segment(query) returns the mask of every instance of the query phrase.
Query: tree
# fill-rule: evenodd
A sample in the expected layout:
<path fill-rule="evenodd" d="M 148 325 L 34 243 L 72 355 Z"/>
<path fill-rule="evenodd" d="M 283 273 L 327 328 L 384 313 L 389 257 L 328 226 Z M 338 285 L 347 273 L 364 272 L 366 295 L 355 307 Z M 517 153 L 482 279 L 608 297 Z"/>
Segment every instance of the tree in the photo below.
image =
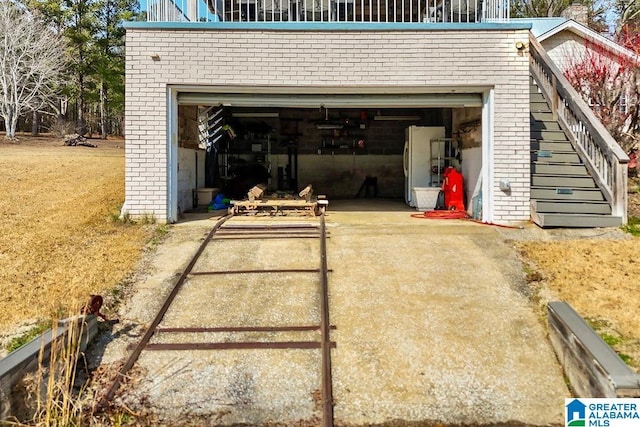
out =
<path fill-rule="evenodd" d="M 63 89 L 69 100 L 69 112 L 72 117 L 64 117 L 68 120 L 75 119 L 80 128 L 86 123 L 90 133 L 98 128 L 103 138 L 114 130 L 122 129 L 119 125 L 124 113 L 124 36 L 123 21 L 137 19 L 139 15 L 137 0 L 28 0 L 30 7 L 39 12 L 49 24 L 62 34 L 67 42 L 69 63 L 67 83 Z M 65 105 L 50 105 L 53 110 L 63 113 Z"/>
<path fill-rule="evenodd" d="M 124 47 L 125 33 L 122 22 L 136 17 L 138 10 L 137 0 L 100 0 L 98 4 L 97 21 L 97 35 L 94 64 L 95 75 L 98 85 L 101 136 L 105 140 L 110 130 L 110 120 L 113 115 L 123 111 L 124 105 L 114 102 L 120 98 L 117 94 L 124 91 Z M 115 92 L 111 99 L 111 92 Z"/>
<path fill-rule="evenodd" d="M 64 35 L 69 17 L 69 11 L 63 5 L 63 0 L 25 0 L 27 8 L 33 12 L 35 16 L 46 26 L 52 30 L 58 38 L 64 39 Z M 54 128 L 59 134 L 67 133 L 65 123 L 68 112 L 70 97 L 73 92 L 72 83 L 73 76 L 68 66 L 63 71 L 63 77 L 62 82 L 58 88 L 59 96 L 43 99 L 45 106 L 41 112 L 55 117 L 55 124 Z M 34 128 L 32 133 L 36 133 L 40 130 Z"/>
<path fill-rule="evenodd" d="M 93 0 L 64 0 L 64 6 L 68 10 L 70 18 L 64 31 L 65 36 L 69 47 L 69 58 L 71 62 L 71 68 L 75 75 L 76 92 L 75 95 L 76 100 L 77 126 L 76 132 L 84 135 L 86 126 L 85 115 L 87 108 L 86 101 L 88 88 L 87 86 L 89 78 L 92 72 L 91 51 L 94 47 L 94 41 L 96 22 L 95 18 L 96 8 L 96 2 Z"/>
<path fill-rule="evenodd" d="M 530 17 L 549 17 L 560 16 L 560 13 L 564 10 L 571 4 L 571 0 L 517 0 L 512 3 L 512 15 L 519 18 Z"/>
<path fill-rule="evenodd" d="M 587 8 L 587 26 L 599 32 L 603 32 L 606 28 L 605 17 L 606 11 L 602 4 L 595 0 L 560 0 L 513 0 L 511 8 L 511 16 L 517 18 L 550 17 L 559 17 L 572 3 L 577 3 Z"/>
<path fill-rule="evenodd" d="M 19 117 L 26 112 L 41 109 L 44 100 L 52 95 L 60 80 L 61 72 L 64 67 L 64 47 L 61 40 L 22 6 L 9 0 L 0 0 L 0 114 L 4 119 L 6 130 L 6 138 L 14 139 Z"/>
<path fill-rule="evenodd" d="M 564 72 L 566 77 L 573 86 L 590 106 L 595 114 L 612 136 L 621 146 L 627 152 L 638 143 L 640 133 L 638 128 L 640 100 L 640 64 L 636 55 L 632 54 L 627 55 L 610 51 L 595 43 L 587 42 L 583 54 L 574 54 L 573 59 L 567 64 Z"/>
<path fill-rule="evenodd" d="M 618 22 L 616 34 L 619 35 L 620 31 L 630 31 L 637 33 L 640 26 L 640 0 L 617 0 L 614 8 L 618 16 Z"/>

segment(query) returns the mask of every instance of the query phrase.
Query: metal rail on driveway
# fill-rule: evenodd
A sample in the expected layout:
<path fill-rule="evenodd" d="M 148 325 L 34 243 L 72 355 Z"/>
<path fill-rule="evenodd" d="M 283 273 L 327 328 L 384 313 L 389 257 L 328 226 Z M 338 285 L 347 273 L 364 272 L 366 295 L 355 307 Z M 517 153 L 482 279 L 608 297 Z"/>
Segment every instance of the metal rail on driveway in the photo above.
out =
<path fill-rule="evenodd" d="M 325 224 L 324 211 L 320 216 L 320 226 L 293 224 L 238 225 L 222 226 L 233 214 L 228 215 L 220 219 L 214 226 L 174 285 L 171 292 L 139 343 L 132 347 L 132 352 L 102 399 L 98 400 L 98 406 L 102 406 L 106 402 L 112 400 L 126 374 L 135 364 L 143 350 L 150 351 L 200 350 L 248 349 L 318 349 L 322 350 L 321 385 L 322 407 L 322 425 L 326 427 L 333 426 L 333 406 L 331 364 L 331 349 L 336 347 L 336 343 L 330 340 L 330 331 L 336 328 L 329 323 L 328 274 L 326 247 L 327 232 Z M 161 321 L 187 278 L 195 276 L 250 274 L 264 274 L 293 273 L 320 274 L 320 325 L 260 326 L 187 327 L 160 327 Z M 259 269 L 216 271 L 191 271 L 209 243 L 217 238 L 217 234 L 225 234 L 231 238 L 247 239 L 252 238 L 301 238 L 314 237 L 320 239 L 320 267 L 313 269 Z M 314 331 L 321 330 L 321 341 L 251 341 L 170 343 L 150 343 L 151 338 L 156 334 L 173 333 L 212 333 Z"/>
<path fill-rule="evenodd" d="M 138 359 L 141 353 L 154 334 L 156 329 L 159 325 L 188 276 L 206 247 L 212 239 L 213 236 L 224 223 L 234 215 L 229 214 L 221 218 L 214 226 L 200 246 L 195 254 L 187 266 L 174 285 L 171 292 L 167 297 L 160 310 L 136 347 L 125 363 L 119 371 L 115 379 L 107 391 L 103 398 L 98 400 L 98 406 L 102 406 L 106 402 L 112 400 L 121 383 L 122 379 L 133 366 Z"/>

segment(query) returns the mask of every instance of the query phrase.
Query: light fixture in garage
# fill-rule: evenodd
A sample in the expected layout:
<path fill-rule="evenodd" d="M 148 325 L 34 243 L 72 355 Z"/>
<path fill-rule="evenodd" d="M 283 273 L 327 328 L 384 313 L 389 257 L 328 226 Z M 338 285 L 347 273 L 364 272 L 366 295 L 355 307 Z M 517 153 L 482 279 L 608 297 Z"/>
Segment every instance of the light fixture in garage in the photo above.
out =
<path fill-rule="evenodd" d="M 421 119 L 421 117 L 419 116 L 389 116 L 377 115 L 373 117 L 375 121 L 417 121 Z"/>
<path fill-rule="evenodd" d="M 316 125 L 316 129 L 322 130 L 333 129 L 343 129 L 344 125 L 340 124 L 334 124 L 329 123 L 325 124 L 318 124 Z"/>
<path fill-rule="evenodd" d="M 279 113 L 275 112 L 236 112 L 232 113 L 233 117 L 240 118 L 277 118 L 279 117 Z"/>

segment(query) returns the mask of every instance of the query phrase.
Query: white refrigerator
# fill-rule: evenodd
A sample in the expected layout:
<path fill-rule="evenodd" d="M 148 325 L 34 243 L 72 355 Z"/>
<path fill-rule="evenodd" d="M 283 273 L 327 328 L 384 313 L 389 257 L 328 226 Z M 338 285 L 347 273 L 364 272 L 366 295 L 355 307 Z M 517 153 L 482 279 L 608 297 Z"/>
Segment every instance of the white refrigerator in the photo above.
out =
<path fill-rule="evenodd" d="M 412 188 L 419 187 L 427 187 L 430 183 L 430 154 L 431 140 L 445 137 L 445 127 L 432 127 L 410 126 L 405 131 L 405 142 L 403 160 L 403 165 L 405 180 L 405 200 L 408 205 L 412 207 L 417 207 L 413 199 Z"/>

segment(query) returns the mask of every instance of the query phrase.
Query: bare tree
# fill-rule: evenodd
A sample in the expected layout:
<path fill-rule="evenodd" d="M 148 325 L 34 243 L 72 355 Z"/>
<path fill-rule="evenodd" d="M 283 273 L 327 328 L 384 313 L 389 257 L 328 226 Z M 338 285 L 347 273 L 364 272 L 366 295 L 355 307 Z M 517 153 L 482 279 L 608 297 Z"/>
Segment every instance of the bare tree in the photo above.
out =
<path fill-rule="evenodd" d="M 11 0 L 0 0 L 0 115 L 4 119 L 7 139 L 14 139 L 19 117 L 29 111 L 38 110 L 54 92 L 60 81 L 61 72 L 64 66 L 64 48 L 62 40 L 23 7 Z"/>

